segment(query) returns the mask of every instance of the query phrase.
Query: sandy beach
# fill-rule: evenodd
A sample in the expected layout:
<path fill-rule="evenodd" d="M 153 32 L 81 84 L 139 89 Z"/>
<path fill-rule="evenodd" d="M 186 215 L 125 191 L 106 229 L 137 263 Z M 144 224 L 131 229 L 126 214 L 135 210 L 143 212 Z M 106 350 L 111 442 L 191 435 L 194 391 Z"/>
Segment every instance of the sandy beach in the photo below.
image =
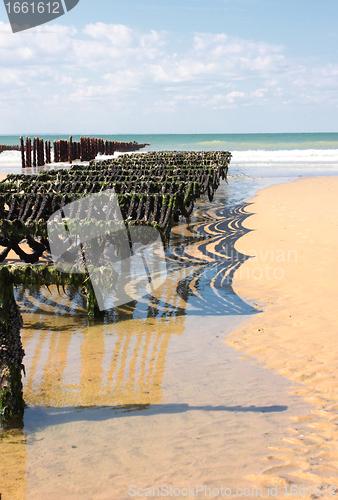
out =
<path fill-rule="evenodd" d="M 251 480 L 257 485 L 279 484 L 283 486 L 294 484 L 307 486 L 304 498 L 311 498 L 309 486 L 320 485 L 323 492 L 326 485 L 328 494 L 337 495 L 336 486 L 338 471 L 337 441 L 338 437 L 337 417 L 338 401 L 337 385 L 338 379 L 338 318 L 337 314 L 338 276 L 337 254 L 338 250 L 338 178 L 309 178 L 291 183 L 273 186 L 259 192 L 246 210 L 254 214 L 245 220 L 244 226 L 253 230 L 238 240 L 235 246 L 236 250 L 252 257 L 236 273 L 234 279 L 234 291 L 244 299 L 251 301 L 263 311 L 249 319 L 227 338 L 226 343 L 236 349 L 253 357 L 267 368 L 299 384 L 292 393 L 314 406 L 313 410 L 306 414 L 293 417 L 292 431 L 295 438 L 282 440 L 281 446 L 269 451 L 269 455 L 264 458 L 266 465 L 259 474 L 252 475 Z M 306 429 L 298 427 L 306 422 Z"/>
<path fill-rule="evenodd" d="M 18 290 L 18 299 L 24 320 L 22 338 L 25 351 L 24 393 L 27 404 L 23 429 L 1 434 L 0 491 L 4 500 L 29 500 L 37 498 L 85 498 L 119 500 L 132 497 L 130 487 L 152 490 L 169 484 L 180 490 L 201 485 L 200 498 L 222 498 L 221 487 L 236 497 L 236 490 L 250 492 L 249 498 L 317 498 L 331 495 L 337 477 L 336 424 L 338 403 L 335 388 L 337 373 L 335 304 L 337 293 L 337 200 L 338 179 L 321 177 L 280 184 L 262 190 L 243 210 L 254 215 L 230 219 L 214 207 L 224 205 L 229 185 L 222 184 L 211 207 L 202 201 L 193 219 L 199 227 L 202 214 L 207 228 L 214 227 L 214 241 L 207 230 L 209 248 L 214 248 L 223 230 L 225 248 L 240 219 L 250 231 L 236 241 L 235 250 L 251 257 L 237 270 L 234 280 L 235 295 L 230 291 L 220 296 L 222 290 L 201 284 L 196 295 L 192 281 L 191 293 L 186 299 L 177 293 L 177 286 L 198 270 L 193 267 L 179 267 L 157 291 L 158 308 L 149 315 L 149 303 L 140 301 L 120 312 L 120 321 L 88 323 L 82 301 L 72 300 L 53 289 L 27 294 Z M 190 241 L 184 252 L 189 258 L 200 254 L 202 241 Z M 187 224 L 175 227 L 175 238 L 189 235 Z M 185 310 L 185 314 L 175 314 L 176 309 Z M 232 184 L 236 189 L 239 181 L 233 179 Z"/>

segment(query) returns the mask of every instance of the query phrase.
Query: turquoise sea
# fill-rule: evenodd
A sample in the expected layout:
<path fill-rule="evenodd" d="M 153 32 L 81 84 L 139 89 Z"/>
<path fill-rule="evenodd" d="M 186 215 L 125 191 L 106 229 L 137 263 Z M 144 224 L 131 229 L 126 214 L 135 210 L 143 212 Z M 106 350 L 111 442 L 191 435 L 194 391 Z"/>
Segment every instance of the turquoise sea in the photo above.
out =
<path fill-rule="evenodd" d="M 152 145 L 144 149 L 149 151 L 170 150 L 225 150 L 234 151 L 259 150 L 272 151 L 276 150 L 333 149 L 338 149 L 338 133 L 265 133 L 259 134 L 153 134 L 119 135 L 103 135 L 89 134 L 93 137 L 101 137 L 106 140 L 112 140 L 124 142 L 135 141 L 139 143 L 149 143 Z M 19 136 L 0 136 L 0 144 L 8 144 L 10 145 L 19 144 Z M 36 135 L 50 140 L 67 138 L 70 134 L 60 135 L 46 135 L 41 133 L 39 134 L 27 134 L 33 137 Z M 73 134 L 73 140 L 79 140 L 80 135 Z"/>

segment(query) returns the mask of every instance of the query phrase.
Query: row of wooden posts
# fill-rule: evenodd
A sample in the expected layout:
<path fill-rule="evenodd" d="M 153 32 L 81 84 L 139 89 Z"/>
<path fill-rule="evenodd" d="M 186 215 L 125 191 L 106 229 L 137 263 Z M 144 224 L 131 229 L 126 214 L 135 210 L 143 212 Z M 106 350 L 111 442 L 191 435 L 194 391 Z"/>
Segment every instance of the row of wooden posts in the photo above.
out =
<path fill-rule="evenodd" d="M 74 160 L 89 161 L 93 160 L 99 154 L 108 155 L 112 155 L 117 151 L 121 152 L 134 151 L 138 150 L 149 144 L 125 143 L 105 140 L 100 138 L 82 137 L 79 142 L 73 141 L 72 136 L 70 136 L 68 141 L 63 139 L 58 141 L 54 140 L 53 146 L 54 156 L 54 163 L 67 162 L 71 164 Z M 21 135 L 20 140 L 20 145 L 22 164 L 22 168 L 40 167 L 46 164 L 52 163 L 51 154 L 51 142 L 40 138 L 36 136 L 32 141 L 30 137 L 26 137 L 26 142 Z"/>
<path fill-rule="evenodd" d="M 20 146 L 16 145 L 6 145 L 0 144 L 0 153 L 4 152 L 5 151 L 20 151 Z"/>

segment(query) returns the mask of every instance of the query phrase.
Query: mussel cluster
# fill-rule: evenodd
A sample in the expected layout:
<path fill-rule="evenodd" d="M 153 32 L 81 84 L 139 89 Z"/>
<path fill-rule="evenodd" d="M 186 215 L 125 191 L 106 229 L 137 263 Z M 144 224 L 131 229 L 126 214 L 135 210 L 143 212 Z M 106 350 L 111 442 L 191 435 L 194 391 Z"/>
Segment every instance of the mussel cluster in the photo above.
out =
<path fill-rule="evenodd" d="M 20 146 L 16 145 L 6 145 L 0 144 L 0 153 L 2 153 L 4 151 L 20 151 Z"/>
<path fill-rule="evenodd" d="M 10 174 L 0 185 L 0 245 L 6 248 L 0 255 L 0 261 L 4 260 L 11 248 L 26 262 L 33 263 L 39 259 L 45 250 L 49 250 L 46 226 L 50 216 L 70 203 L 88 195 L 113 189 L 116 194 L 123 219 L 126 225 L 146 225 L 158 228 L 164 236 L 168 236 L 173 223 L 178 222 L 180 217 L 190 217 L 196 199 L 205 194 L 211 202 L 221 180 L 226 178 L 231 153 L 225 152 L 153 152 L 141 154 L 122 155 L 116 159 L 98 162 L 92 161 L 88 166 L 74 165 L 71 169 L 54 170 L 36 175 Z M 18 244 L 24 237 L 33 251 L 27 255 Z M 90 202 L 85 218 L 90 218 L 92 210 Z M 79 215 L 72 212 L 69 217 L 75 218 Z M 105 213 L 109 219 L 109 209 Z"/>
<path fill-rule="evenodd" d="M 20 366 L 24 355 L 25 354 L 22 346 L 20 334 L 20 330 L 23 324 L 21 314 L 17 305 L 14 301 L 9 304 L 8 319 L 7 331 L 5 333 L 2 322 L 0 322 L 0 362 L 8 364 L 10 363 L 16 366 Z M 8 339 L 8 332 L 10 332 L 10 339 Z"/>

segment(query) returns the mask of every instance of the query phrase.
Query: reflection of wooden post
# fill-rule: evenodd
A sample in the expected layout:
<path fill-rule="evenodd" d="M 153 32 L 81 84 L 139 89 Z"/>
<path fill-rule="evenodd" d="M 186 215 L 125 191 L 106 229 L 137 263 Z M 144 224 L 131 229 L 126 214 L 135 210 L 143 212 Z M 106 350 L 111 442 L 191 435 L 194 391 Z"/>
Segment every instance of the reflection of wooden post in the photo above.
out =
<path fill-rule="evenodd" d="M 160 404 L 162 397 L 162 383 L 168 346 L 171 336 L 183 333 L 186 319 L 184 315 L 175 316 L 175 311 L 184 310 L 184 301 L 176 292 L 178 282 L 191 273 L 191 269 L 183 267 L 168 276 L 165 286 L 155 290 L 154 298 L 173 306 L 173 316 L 169 316 L 156 307 L 156 302 L 148 305 L 147 319 L 134 318 L 133 309 L 137 306 L 135 301 L 117 308 L 117 322 L 103 325 L 97 322 L 86 328 L 75 323 L 64 329 L 60 325 L 60 331 L 56 332 L 40 331 L 41 338 L 32 346 L 31 340 L 36 337 L 37 332 L 32 332 L 26 327 L 24 331 L 23 340 L 28 357 L 32 356 L 32 362 L 27 375 L 25 390 L 27 402 L 31 404 L 44 404 L 50 406 L 82 406 L 144 404 Z M 82 337 L 77 344 L 76 363 L 69 359 L 72 335 Z M 67 367 L 73 368 L 74 382 L 65 377 Z M 49 351 L 43 355 L 46 357 L 43 365 L 40 358 L 45 345 Z M 60 300 L 55 288 L 53 302 Z M 128 262 L 125 271 L 130 270 Z M 37 374 L 41 375 L 38 380 Z"/>
<path fill-rule="evenodd" d="M 184 316 L 176 318 L 167 318 L 165 322 L 160 320 L 155 327 L 150 326 L 147 320 L 136 320 L 107 325 L 96 325 L 79 331 L 76 327 L 58 332 L 43 332 L 37 344 L 33 346 L 34 351 L 30 353 L 30 346 L 33 336 L 25 328 L 24 341 L 28 356 L 32 356 L 32 363 L 27 374 L 27 384 L 25 390 L 27 402 L 34 404 L 42 404 L 50 406 L 85 406 L 160 403 L 162 398 L 162 383 L 169 340 L 173 334 L 181 334 L 184 329 Z M 77 370 L 73 372 L 75 382 L 65 380 L 63 375 L 68 367 L 67 363 L 72 335 L 81 335 L 81 361 L 76 363 Z M 41 348 L 47 341 L 49 337 L 48 350 L 43 366 L 43 372 L 41 375 Z M 40 380 L 34 384 L 38 370 L 41 376 Z M 74 364 L 69 366 L 75 368 Z"/>
<path fill-rule="evenodd" d="M 66 405 L 68 404 L 68 396 L 71 400 L 73 395 L 68 395 L 64 390 L 62 375 L 67 363 L 67 355 L 71 338 L 71 331 L 51 332 L 47 359 L 44 366 L 44 370 L 39 384 L 35 385 L 34 381 L 37 371 L 42 368 L 38 366 L 41 358 L 41 351 L 47 338 L 42 333 L 35 348 L 31 365 L 27 374 L 25 389 L 25 397 L 27 401 L 34 401 L 34 404 L 46 404 L 46 397 L 48 394 L 48 405 L 52 400 L 54 406 Z M 35 335 L 36 330 L 33 335 L 29 335 L 27 338 L 23 338 L 27 353 L 32 355 L 29 351 L 27 345 Z"/>
<path fill-rule="evenodd" d="M 102 403 L 101 387 L 102 367 L 102 360 L 105 353 L 104 335 L 97 335 L 96 331 L 91 328 L 88 328 L 85 334 L 85 338 L 81 348 L 81 382 L 81 404 L 100 404 Z"/>
<path fill-rule="evenodd" d="M 23 398 L 21 372 L 23 368 L 22 362 L 24 354 L 21 341 L 20 332 L 22 325 L 22 318 L 14 298 L 13 287 L 8 269 L 4 267 L 1 269 L 0 280 L 0 410 L 4 419 L 13 416 L 23 414 L 24 408 L 24 402 Z"/>

